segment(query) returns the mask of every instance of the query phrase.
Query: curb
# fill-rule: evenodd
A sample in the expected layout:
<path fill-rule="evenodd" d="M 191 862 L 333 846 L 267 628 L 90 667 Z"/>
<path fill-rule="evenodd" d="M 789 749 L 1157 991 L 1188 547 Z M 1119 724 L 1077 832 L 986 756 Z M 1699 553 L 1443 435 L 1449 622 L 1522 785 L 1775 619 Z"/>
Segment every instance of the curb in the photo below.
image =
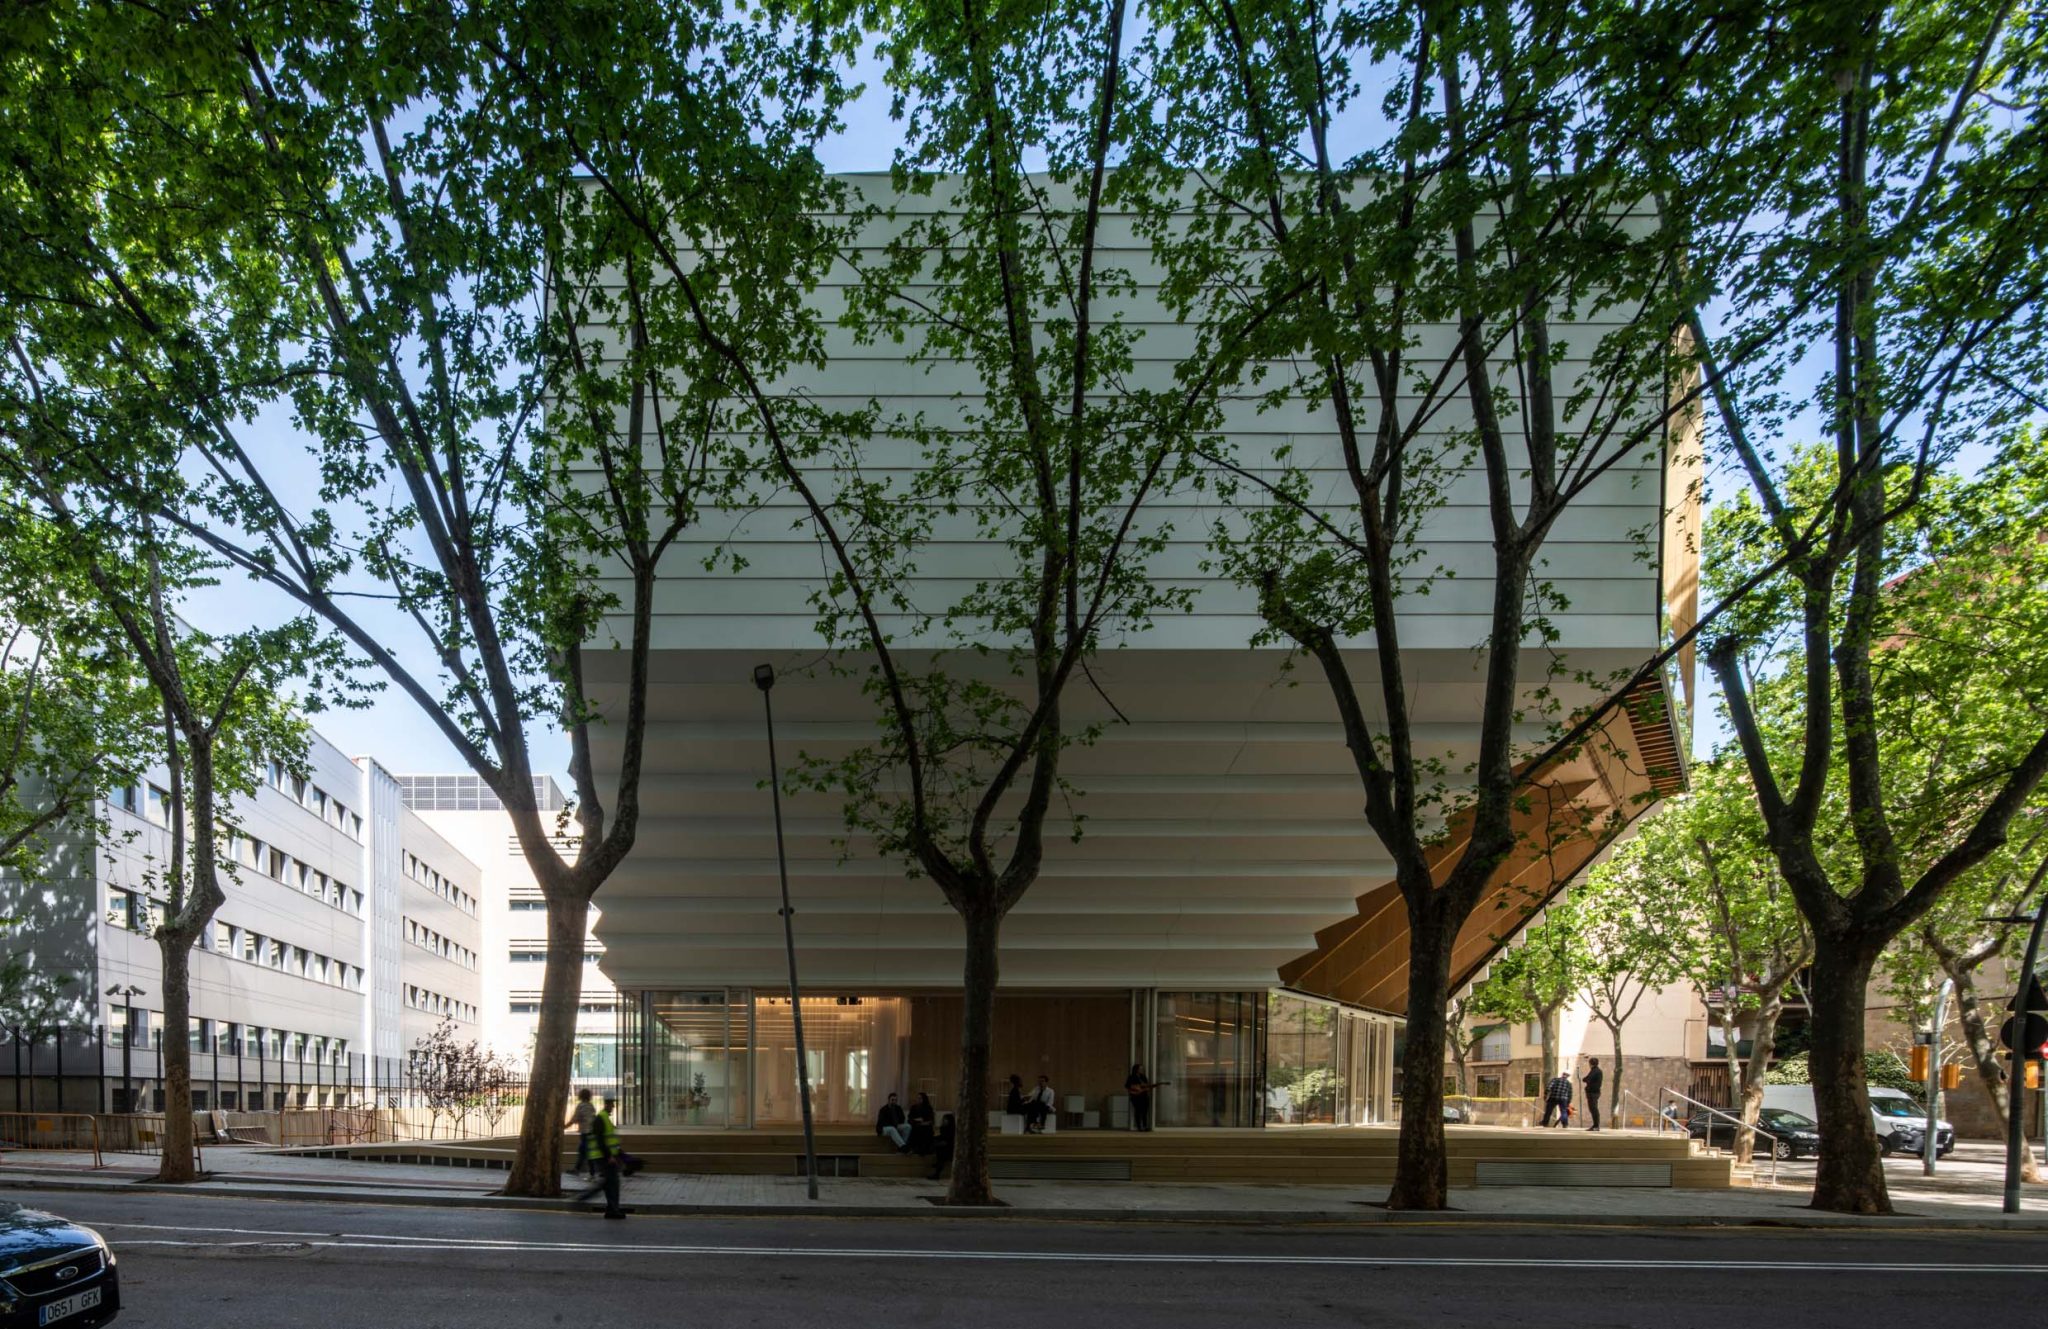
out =
<path fill-rule="evenodd" d="M 1249 1226 L 1535 1226 L 1555 1228 L 1643 1228 L 1753 1230 L 2048 1232 L 2048 1214 L 2031 1214 L 2014 1217 L 1942 1216 L 1904 1213 L 1886 1217 L 1864 1217 L 1797 1210 L 1770 1216 L 1697 1214 L 1657 1215 L 1554 1213 L 1395 1212 L 1364 1205 L 1344 1210 L 1271 1211 L 1217 1210 L 1147 1210 L 1128 1208 L 943 1208 L 846 1204 L 811 1208 L 786 1205 L 642 1203 L 630 1206 L 636 1214 L 662 1217 L 961 1219 Z M 386 1190 L 347 1191 L 333 1186 L 305 1189 L 282 1185 L 220 1181 L 193 1187 L 142 1180 L 121 1182 L 62 1175 L 12 1173 L 0 1175 L 0 1188 L 127 1194 L 142 1192 L 205 1198 L 490 1209 L 548 1213 L 572 1212 L 564 1202 L 480 1193 L 432 1193 Z"/>

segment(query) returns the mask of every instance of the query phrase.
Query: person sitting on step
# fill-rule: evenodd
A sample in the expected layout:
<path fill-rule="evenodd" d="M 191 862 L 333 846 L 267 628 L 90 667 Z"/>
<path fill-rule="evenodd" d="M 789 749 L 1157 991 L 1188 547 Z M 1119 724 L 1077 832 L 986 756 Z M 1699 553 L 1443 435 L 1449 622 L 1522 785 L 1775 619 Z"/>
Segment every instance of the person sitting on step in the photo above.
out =
<path fill-rule="evenodd" d="M 875 1124 L 875 1133 L 889 1141 L 900 1152 L 907 1152 L 912 1131 L 906 1121 L 906 1114 L 895 1093 L 887 1095 L 887 1101 L 878 1111 Z"/>
<path fill-rule="evenodd" d="M 1025 1134 L 1041 1134 L 1056 1105 L 1056 1096 L 1047 1076 L 1040 1074 L 1036 1088 L 1024 1103 Z"/>

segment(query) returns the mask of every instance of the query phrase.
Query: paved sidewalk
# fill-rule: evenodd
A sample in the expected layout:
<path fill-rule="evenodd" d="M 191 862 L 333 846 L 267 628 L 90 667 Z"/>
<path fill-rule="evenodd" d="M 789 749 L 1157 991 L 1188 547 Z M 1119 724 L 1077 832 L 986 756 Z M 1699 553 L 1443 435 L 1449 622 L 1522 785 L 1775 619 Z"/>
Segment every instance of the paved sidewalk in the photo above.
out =
<path fill-rule="evenodd" d="M 894 1179 L 821 1179 L 819 1202 L 809 1202 L 800 1177 L 647 1174 L 626 1182 L 627 1204 L 642 1214 L 896 1216 L 961 1216 L 966 1212 L 1017 1218 L 1255 1223 L 1519 1223 L 1544 1225 L 1785 1226 L 1910 1229 L 1929 1227 L 2048 1231 L 2048 1186 L 2029 1186 L 2024 1214 L 2009 1217 L 2001 1213 L 2002 1156 L 1991 1146 L 1965 1144 L 1927 1180 L 1914 1159 L 1886 1163 L 1897 1215 L 1874 1219 L 1819 1213 L 1807 1207 L 1812 1165 L 1783 1165 L 1779 1185 L 1716 1191 L 1596 1187 L 1487 1187 L 1456 1190 L 1450 1211 L 1438 1214 L 1392 1213 L 1378 1206 L 1379 1189 L 1350 1186 L 1045 1182 L 999 1182 L 1004 1208 L 980 1211 L 947 1210 L 932 1203 L 944 1193 L 941 1183 Z M 504 1174 L 498 1170 L 345 1161 L 253 1148 L 218 1147 L 205 1150 L 206 1181 L 163 1190 L 249 1199 L 331 1200 L 364 1203 L 551 1209 L 562 1203 L 497 1196 Z M 106 1168 L 92 1169 L 90 1155 L 13 1152 L 0 1161 L 0 1187 L 131 1191 L 153 1189 L 154 1163 L 140 1156 L 108 1155 Z"/>

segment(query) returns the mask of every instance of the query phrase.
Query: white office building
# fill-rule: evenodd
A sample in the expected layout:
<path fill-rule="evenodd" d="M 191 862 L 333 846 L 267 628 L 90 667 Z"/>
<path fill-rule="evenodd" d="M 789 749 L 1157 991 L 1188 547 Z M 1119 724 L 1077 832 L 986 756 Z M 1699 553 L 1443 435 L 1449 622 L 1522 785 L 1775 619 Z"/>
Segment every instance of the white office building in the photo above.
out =
<path fill-rule="evenodd" d="M 0 877 L 0 911 L 17 919 L 12 946 L 59 994 L 47 1008 L 13 1013 L 0 1096 L 45 1110 L 147 1110 L 162 1104 L 160 1051 L 169 1037 L 186 1037 L 193 1052 L 194 1108 L 332 1107 L 365 1104 L 403 1088 L 406 1052 L 445 1018 L 464 1039 L 479 1036 L 482 1011 L 481 873 L 474 863 L 402 804 L 394 778 L 371 758 L 352 758 L 316 732 L 303 777 L 272 765 L 254 794 L 234 802 L 233 870 L 211 931 L 191 957 L 191 1025 L 181 1032 L 164 1027 L 160 951 L 148 931 L 167 898 L 161 876 L 169 855 L 169 797 L 162 771 L 101 804 L 98 826 L 74 833 L 57 847 L 44 880 L 30 884 Z"/>
<path fill-rule="evenodd" d="M 499 798 L 477 775 L 466 773 L 401 775 L 394 778 L 409 811 L 479 866 L 483 947 L 482 1040 L 521 1070 L 529 1067 L 538 1023 L 547 934 L 545 904 Z M 599 970 L 600 945 L 588 934 L 572 1074 L 576 1083 L 602 1089 L 616 1084 L 617 992 Z M 536 799 L 544 817 L 561 812 L 566 803 L 563 792 L 550 776 L 535 776 Z M 594 928 L 600 914 L 593 908 L 589 925 Z"/>

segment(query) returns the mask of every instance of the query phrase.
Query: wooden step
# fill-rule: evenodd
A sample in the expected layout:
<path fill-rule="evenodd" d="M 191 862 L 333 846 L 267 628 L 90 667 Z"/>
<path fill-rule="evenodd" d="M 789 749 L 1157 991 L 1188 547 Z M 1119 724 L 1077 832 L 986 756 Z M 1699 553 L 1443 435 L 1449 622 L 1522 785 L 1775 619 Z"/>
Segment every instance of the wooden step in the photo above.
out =
<path fill-rule="evenodd" d="M 1398 1133 L 1392 1128 L 1287 1128 L 1258 1130 L 1067 1131 L 1040 1136 L 994 1135 L 989 1138 L 991 1161 L 999 1173 L 1098 1178 L 1127 1175 L 1132 1181 L 1383 1186 L 1393 1177 Z M 1730 1159 L 1699 1152 L 1687 1137 L 1672 1135 L 1538 1131 L 1476 1127 L 1446 1132 L 1447 1164 L 1452 1186 L 1476 1185 L 1484 1162 L 1494 1176 L 1582 1178 L 1609 1168 L 1616 1176 L 1667 1175 L 1673 1188 L 1726 1188 L 1738 1180 Z M 655 1173 L 798 1176 L 805 1144 L 799 1131 L 622 1131 L 626 1148 Z M 817 1134 L 816 1149 L 825 1175 L 917 1178 L 929 1172 L 930 1158 L 903 1154 L 869 1131 L 836 1127 Z M 474 1167 L 508 1165 L 516 1141 L 502 1140 L 343 1146 L 317 1151 L 325 1155 Z M 573 1162 L 573 1142 L 565 1141 L 564 1168 Z"/>

